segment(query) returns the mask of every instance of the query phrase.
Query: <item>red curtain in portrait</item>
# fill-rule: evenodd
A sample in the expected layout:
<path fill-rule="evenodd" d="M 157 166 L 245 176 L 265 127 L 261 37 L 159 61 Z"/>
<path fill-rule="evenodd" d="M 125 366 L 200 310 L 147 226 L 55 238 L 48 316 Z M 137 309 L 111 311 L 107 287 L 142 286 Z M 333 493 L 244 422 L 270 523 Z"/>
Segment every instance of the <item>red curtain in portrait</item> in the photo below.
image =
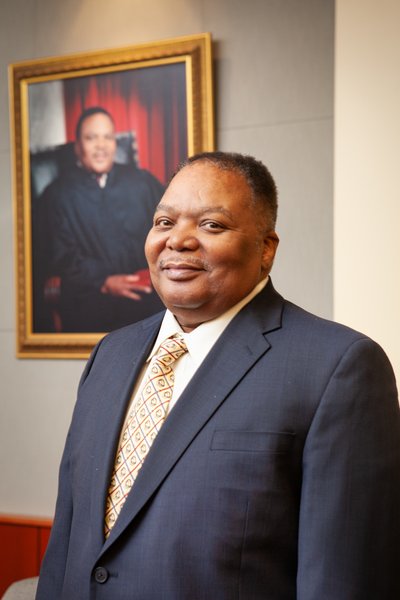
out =
<path fill-rule="evenodd" d="M 161 182 L 166 183 L 180 162 L 187 157 L 187 122 L 185 66 L 182 62 L 176 64 L 142 68 L 119 72 L 68 79 L 64 81 L 64 94 L 67 141 L 74 141 L 77 120 L 84 109 L 94 106 L 100 106 L 109 111 L 114 120 L 117 133 L 133 131 L 136 138 L 139 166 L 152 172 Z"/>

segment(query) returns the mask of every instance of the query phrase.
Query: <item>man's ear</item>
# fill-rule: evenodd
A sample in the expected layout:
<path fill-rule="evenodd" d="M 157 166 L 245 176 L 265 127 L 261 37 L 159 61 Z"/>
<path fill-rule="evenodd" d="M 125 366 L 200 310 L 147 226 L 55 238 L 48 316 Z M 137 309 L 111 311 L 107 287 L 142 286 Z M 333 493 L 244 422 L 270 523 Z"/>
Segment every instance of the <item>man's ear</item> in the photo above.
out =
<path fill-rule="evenodd" d="M 263 268 L 269 273 L 272 267 L 279 242 L 279 238 L 275 231 L 271 230 L 264 235 L 264 241 L 262 263 Z"/>

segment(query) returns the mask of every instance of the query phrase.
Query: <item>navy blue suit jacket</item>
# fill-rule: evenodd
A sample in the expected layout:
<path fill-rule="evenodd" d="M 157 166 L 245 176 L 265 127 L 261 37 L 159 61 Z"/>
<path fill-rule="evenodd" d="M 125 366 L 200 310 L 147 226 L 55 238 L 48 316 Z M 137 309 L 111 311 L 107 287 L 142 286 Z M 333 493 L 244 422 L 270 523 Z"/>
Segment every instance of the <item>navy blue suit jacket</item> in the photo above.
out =
<path fill-rule="evenodd" d="M 316 317 L 282 299 L 269 283 L 231 322 L 183 392 L 156 439 L 109 538 L 103 541 L 104 505 L 117 444 L 132 388 L 159 329 L 162 314 L 109 334 L 95 349 L 82 377 L 77 402 L 62 461 L 55 523 L 43 565 L 37 600 L 369 600 L 395 600 L 400 598 L 400 422 L 395 382 L 392 370 L 383 350 L 369 338 L 350 329 Z"/>

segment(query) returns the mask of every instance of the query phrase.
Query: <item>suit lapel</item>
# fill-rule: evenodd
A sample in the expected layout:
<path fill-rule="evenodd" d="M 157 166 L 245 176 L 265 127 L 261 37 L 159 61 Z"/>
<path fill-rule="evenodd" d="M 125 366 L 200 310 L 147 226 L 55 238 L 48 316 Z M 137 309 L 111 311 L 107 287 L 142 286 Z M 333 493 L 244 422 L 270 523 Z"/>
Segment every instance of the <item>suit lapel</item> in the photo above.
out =
<path fill-rule="evenodd" d="M 133 330 L 132 335 L 125 337 L 122 343 L 117 339 L 115 352 L 118 356 L 116 371 L 110 382 L 106 381 L 102 382 L 101 399 L 97 413 L 101 416 L 98 423 L 99 433 L 96 437 L 94 456 L 96 461 L 93 469 L 91 487 L 91 519 L 93 540 L 96 540 L 96 546 L 99 550 L 104 544 L 104 513 L 105 501 L 110 481 L 111 473 L 114 463 L 116 450 L 127 409 L 135 382 L 151 349 L 159 329 L 162 316 L 158 316 L 150 321 L 147 320 Z"/>
<path fill-rule="evenodd" d="M 224 332 L 189 383 L 157 436 L 113 529 L 101 552 L 106 550 L 124 530 L 138 513 L 156 490 L 192 441 L 233 389 L 252 367 L 269 349 L 270 345 L 264 334 L 281 326 L 282 299 L 274 290 L 270 282 L 266 289 L 261 293 L 238 314 Z"/>

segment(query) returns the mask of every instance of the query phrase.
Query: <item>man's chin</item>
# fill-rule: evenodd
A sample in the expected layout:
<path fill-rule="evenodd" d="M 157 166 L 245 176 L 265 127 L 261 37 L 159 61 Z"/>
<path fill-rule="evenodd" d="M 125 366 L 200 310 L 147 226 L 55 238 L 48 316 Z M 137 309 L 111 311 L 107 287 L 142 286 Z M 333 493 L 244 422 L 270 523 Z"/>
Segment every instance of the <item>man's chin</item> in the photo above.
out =
<path fill-rule="evenodd" d="M 95 174 L 97 175 L 101 175 L 109 172 L 113 166 L 113 162 L 105 161 L 100 161 L 93 163 L 92 169 Z"/>
<path fill-rule="evenodd" d="M 201 313 L 205 302 L 204 298 L 201 298 L 195 295 L 171 294 L 165 294 L 163 295 L 159 292 L 157 292 L 161 299 L 163 303 L 173 314 L 178 313 L 184 314 L 193 313 Z"/>
<path fill-rule="evenodd" d="M 163 300 L 164 304 L 173 312 L 175 310 L 188 311 L 194 311 L 198 310 L 203 306 L 204 302 L 197 299 L 189 298 L 182 298 L 170 299 L 169 301 Z"/>

